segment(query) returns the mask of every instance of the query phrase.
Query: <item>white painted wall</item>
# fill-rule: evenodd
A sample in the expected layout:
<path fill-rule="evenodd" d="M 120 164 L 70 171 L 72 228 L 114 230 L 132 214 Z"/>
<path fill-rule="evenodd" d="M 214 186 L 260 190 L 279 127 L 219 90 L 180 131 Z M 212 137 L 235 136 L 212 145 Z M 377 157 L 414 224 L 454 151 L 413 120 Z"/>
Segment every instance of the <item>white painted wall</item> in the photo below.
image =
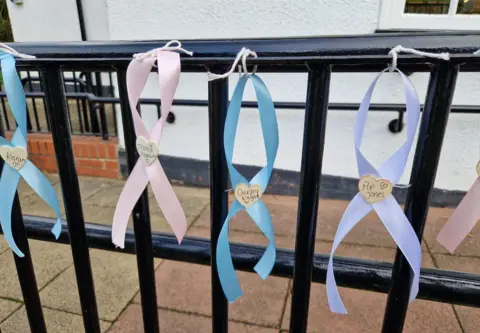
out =
<path fill-rule="evenodd" d="M 44 0 L 40 1 L 34 0 L 24 0 L 23 5 L 17 5 L 8 0 L 7 3 L 15 42 L 16 41 L 79 41 L 81 38 L 75 0 L 64 0 L 60 1 L 54 0 Z"/>
<path fill-rule="evenodd" d="M 99 39 L 105 37 L 114 40 L 273 37 L 360 34 L 373 33 L 377 26 L 380 0 L 279 0 L 275 1 L 235 0 L 162 0 L 83 0 L 85 11 L 100 7 L 95 20 L 87 20 L 87 31 L 98 32 Z M 475 178 L 475 166 L 480 156 L 480 115 L 453 115 L 450 119 L 437 177 L 436 188 L 467 190 Z M 206 108 L 173 107 L 177 119 L 175 124 L 167 126 L 161 145 L 162 154 L 175 156 L 208 160 L 208 120 Z M 353 144 L 353 126 L 356 112 L 344 111 L 330 111 L 328 121 L 323 173 L 351 177 L 357 177 Z M 300 170 L 304 112 L 297 110 L 277 110 L 280 129 L 280 146 L 275 167 L 290 170 Z M 367 125 L 369 130 L 364 142 L 364 150 L 369 158 L 377 165 L 403 143 L 404 133 L 396 135 L 389 132 L 387 125 L 397 114 L 389 112 L 372 112 Z M 373 76 L 368 74 L 344 74 L 333 74 L 330 95 L 331 102 L 360 102 Z M 276 101 L 304 101 L 306 93 L 306 74 L 281 75 L 275 74 L 261 74 Z M 206 74 L 183 73 L 176 98 L 207 99 Z M 454 103 L 480 105 L 479 83 L 480 75 L 461 74 L 458 83 Z M 400 80 L 391 74 L 386 74 L 379 83 L 372 102 L 403 102 L 403 94 Z M 255 143 L 238 140 L 235 149 L 235 162 L 253 165 L 262 165 L 265 161 L 262 139 Z M 254 131 L 261 132 L 256 110 L 244 110 L 241 115 L 238 137 L 244 137 Z M 428 74 L 414 74 L 411 78 L 423 103 L 428 79 Z M 144 92 L 144 97 L 158 97 L 158 87 L 153 74 Z M 143 117 L 151 128 L 156 119 L 156 110 L 143 107 Z M 31 40 L 39 37 L 34 29 L 17 28 L 21 21 L 13 21 L 16 28 L 25 35 L 32 34 Z M 54 25 L 53 16 L 44 11 L 43 21 L 37 24 Z M 245 100 L 254 100 L 252 89 L 246 91 Z M 406 170 L 402 183 L 408 183 L 410 170 Z M 231 80 L 231 92 L 237 79 L 236 74 Z M 74 0 L 64 0 L 55 4 L 61 3 L 65 6 Z M 69 24 L 67 29 L 74 30 Z"/>

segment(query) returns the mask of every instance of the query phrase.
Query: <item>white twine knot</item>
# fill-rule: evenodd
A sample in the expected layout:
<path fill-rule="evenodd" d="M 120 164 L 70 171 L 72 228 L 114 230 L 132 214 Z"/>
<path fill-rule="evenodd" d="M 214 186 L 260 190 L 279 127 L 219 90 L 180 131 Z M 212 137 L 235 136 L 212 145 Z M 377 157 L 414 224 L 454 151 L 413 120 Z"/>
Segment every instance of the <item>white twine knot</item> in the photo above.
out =
<path fill-rule="evenodd" d="M 473 53 L 475 55 L 480 55 L 480 50 L 478 50 Z"/>
<path fill-rule="evenodd" d="M 218 79 L 223 79 L 229 77 L 235 70 L 241 59 L 243 65 L 241 66 L 238 66 L 239 72 L 242 73 L 242 66 L 243 66 L 243 72 L 248 75 L 254 75 L 257 70 L 258 65 L 255 65 L 251 73 L 248 72 L 246 61 L 249 56 L 256 58 L 258 57 L 256 53 L 245 47 L 243 47 L 238 53 L 229 71 L 223 74 L 218 74 L 207 72 L 208 77 L 208 81 L 212 81 Z"/>
<path fill-rule="evenodd" d="M 19 58 L 28 59 L 33 59 L 37 58 L 35 56 L 22 53 L 18 52 L 14 49 L 5 44 L 0 42 L 0 52 L 4 52 L 10 54 Z"/>
<path fill-rule="evenodd" d="M 420 56 L 428 57 L 437 59 L 441 59 L 446 61 L 450 60 L 450 54 L 448 53 L 432 53 L 420 51 L 410 48 L 405 48 L 400 45 L 398 45 L 391 50 L 390 50 L 389 54 L 392 58 L 392 63 L 390 67 L 389 71 L 392 72 L 397 69 L 397 64 L 398 54 L 404 52 L 402 53 L 407 53 L 414 54 Z"/>
<path fill-rule="evenodd" d="M 155 59 L 157 58 L 157 51 L 159 50 L 174 51 L 179 51 L 191 56 L 193 55 L 193 52 L 184 49 L 182 46 L 181 42 L 177 40 L 173 40 L 166 43 L 163 47 L 159 48 L 156 48 L 146 52 L 142 53 L 137 53 L 133 55 L 133 59 L 134 58 L 138 60 Z M 172 44 L 177 44 L 173 46 L 172 45 Z"/>

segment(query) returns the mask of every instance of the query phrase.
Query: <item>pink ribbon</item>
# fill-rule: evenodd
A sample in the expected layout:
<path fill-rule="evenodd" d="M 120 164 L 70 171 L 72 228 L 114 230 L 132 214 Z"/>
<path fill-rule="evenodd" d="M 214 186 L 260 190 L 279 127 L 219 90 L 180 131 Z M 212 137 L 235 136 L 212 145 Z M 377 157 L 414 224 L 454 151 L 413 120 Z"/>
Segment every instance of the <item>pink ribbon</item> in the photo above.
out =
<path fill-rule="evenodd" d="M 130 63 L 127 70 L 127 86 L 129 101 L 137 137 L 143 137 L 147 140 L 152 140 L 158 143 L 161 138 L 164 124 L 173 102 L 174 94 L 178 85 L 181 68 L 179 53 L 157 50 L 157 59 L 153 59 L 149 58 L 141 60 L 134 59 Z M 115 245 L 124 248 L 125 235 L 129 218 L 136 203 L 149 182 L 157 202 L 180 244 L 187 230 L 187 223 L 185 214 L 175 193 L 158 159 L 151 164 L 147 166 L 144 160 L 140 157 L 130 175 L 121 194 L 115 211 L 112 229 L 112 240 Z M 148 77 L 154 64 L 157 60 L 161 102 L 161 117 L 149 134 L 137 110 L 137 104 Z"/>
<path fill-rule="evenodd" d="M 443 228 L 437 236 L 437 241 L 445 247 L 449 251 L 453 253 L 458 246 L 473 228 L 480 218 L 480 178 L 479 176 L 467 193 Z"/>

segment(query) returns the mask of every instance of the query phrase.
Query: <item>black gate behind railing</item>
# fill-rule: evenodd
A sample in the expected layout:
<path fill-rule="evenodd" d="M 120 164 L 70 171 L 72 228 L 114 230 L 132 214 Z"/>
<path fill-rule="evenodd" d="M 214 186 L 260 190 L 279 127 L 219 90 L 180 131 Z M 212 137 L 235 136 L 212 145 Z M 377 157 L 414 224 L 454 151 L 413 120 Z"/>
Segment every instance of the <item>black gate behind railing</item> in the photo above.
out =
<path fill-rule="evenodd" d="M 293 278 L 290 333 L 306 333 L 311 281 L 325 283 L 328 255 L 314 253 L 315 235 L 331 72 L 376 72 L 384 69 L 389 62 L 388 51 L 398 44 L 430 52 L 451 52 L 451 61 L 426 59 L 416 56 L 399 56 L 399 68 L 411 72 L 430 72 L 430 77 L 405 206 L 405 213 L 421 240 L 458 72 L 480 72 L 480 58 L 472 55 L 480 46 L 480 34 L 413 34 L 261 40 L 185 41 L 184 48 L 194 51 L 194 56 L 181 59 L 183 72 L 205 72 L 205 67 L 214 72 L 223 72 L 232 62 L 237 52 L 244 46 L 256 51 L 259 57 L 248 61 L 264 72 L 308 72 L 308 80 L 295 251 L 279 249 L 272 275 Z M 67 226 L 60 235 L 60 241 L 71 245 L 85 329 L 87 333 L 100 333 L 100 328 L 88 247 L 118 251 L 111 242 L 111 231 L 109 227 L 85 223 L 73 152 L 62 70 L 75 71 L 111 71 L 117 75 L 129 171 L 139 157 L 135 148 L 135 138 L 126 91 L 126 67 L 133 54 L 161 46 L 164 42 L 108 42 L 100 43 L 9 44 L 20 52 L 37 55 L 37 60 L 18 60 L 19 69 L 40 71 L 46 99 L 46 110 L 53 137 L 64 200 Z M 180 246 L 173 235 L 151 232 L 148 199 L 146 190 L 135 207 L 133 215 L 134 229 L 127 232 L 125 252 L 137 255 L 141 300 L 145 333 L 160 332 L 158 315 L 153 261 L 155 257 L 207 265 L 211 265 L 212 301 L 212 328 L 214 333 L 228 332 L 228 306 L 217 277 L 214 250 L 219 232 L 227 213 L 227 170 L 223 146 L 223 132 L 228 100 L 228 80 L 219 80 L 208 83 L 209 95 L 208 101 L 210 150 L 211 240 L 186 237 Z M 394 264 L 349 258 L 337 258 L 334 263 L 337 282 L 342 286 L 379 292 L 388 293 L 382 333 L 402 332 L 407 311 L 411 277 L 409 265 L 399 251 Z M 14 236 L 27 257 L 15 261 L 32 332 L 45 333 L 46 329 L 28 245 L 27 237 L 51 241 L 52 219 L 22 215 L 20 202 L 17 197 L 13 212 Z M 421 269 L 419 299 L 480 307 L 480 276 L 434 269 Z M 265 248 L 244 244 L 233 244 L 231 251 L 236 269 L 252 272 Z"/>

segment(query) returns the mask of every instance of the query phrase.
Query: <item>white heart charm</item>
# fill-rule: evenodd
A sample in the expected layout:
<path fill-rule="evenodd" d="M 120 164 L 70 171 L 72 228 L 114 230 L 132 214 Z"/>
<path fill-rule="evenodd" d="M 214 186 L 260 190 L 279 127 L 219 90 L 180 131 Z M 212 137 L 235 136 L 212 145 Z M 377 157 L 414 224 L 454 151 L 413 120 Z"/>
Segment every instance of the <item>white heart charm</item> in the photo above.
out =
<path fill-rule="evenodd" d="M 18 171 L 23 167 L 28 159 L 28 153 L 26 149 L 20 146 L 12 148 L 5 145 L 0 147 L 0 155 L 4 160 L 7 164 Z"/>
<path fill-rule="evenodd" d="M 249 186 L 248 184 L 243 183 L 236 185 L 235 192 L 235 196 L 238 201 L 246 208 L 247 208 L 255 203 L 255 202 L 259 200 L 262 194 L 261 187 L 260 185 L 253 185 Z"/>
<path fill-rule="evenodd" d="M 480 178 L 480 161 L 479 161 L 476 167 L 477 174 Z"/>
<path fill-rule="evenodd" d="M 139 154 L 144 161 L 147 166 L 149 166 L 156 160 L 157 160 L 159 153 L 159 147 L 157 142 L 152 140 L 147 140 L 143 137 L 139 136 L 136 141 L 136 147 Z"/>
<path fill-rule="evenodd" d="M 392 192 L 393 186 L 391 182 L 387 179 L 379 179 L 371 175 L 366 175 L 361 177 L 358 184 L 359 191 L 362 196 L 368 203 L 372 204 L 380 202 L 387 198 Z"/>

